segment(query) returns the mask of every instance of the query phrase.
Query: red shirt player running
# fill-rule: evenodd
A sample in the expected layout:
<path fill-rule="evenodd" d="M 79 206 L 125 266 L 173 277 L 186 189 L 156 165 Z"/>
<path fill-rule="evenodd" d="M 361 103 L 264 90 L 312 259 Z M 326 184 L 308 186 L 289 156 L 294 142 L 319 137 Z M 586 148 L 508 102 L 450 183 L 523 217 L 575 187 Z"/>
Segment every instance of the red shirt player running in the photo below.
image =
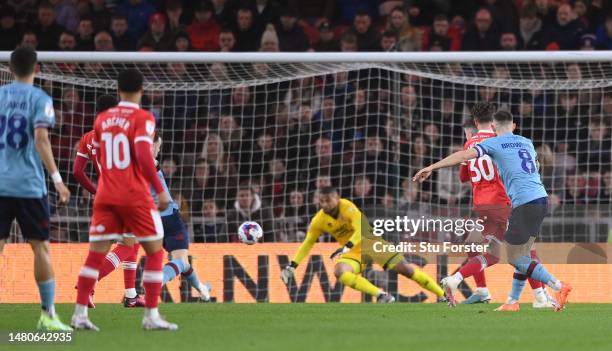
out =
<path fill-rule="evenodd" d="M 159 209 L 164 209 L 169 205 L 170 197 L 163 187 L 157 175 L 152 152 L 153 136 L 155 132 L 155 120 L 152 114 L 139 108 L 139 104 L 142 96 L 143 75 L 135 69 L 126 69 L 119 74 L 118 81 L 119 94 L 122 100 L 118 106 L 105 111 L 98 115 L 94 127 L 94 142 L 101 170 L 98 189 L 94 203 L 93 216 L 89 232 L 90 250 L 84 265 L 79 272 L 77 302 L 71 325 L 76 329 L 99 330 L 88 318 L 87 305 L 89 297 L 99 276 L 100 269 L 113 240 L 121 240 L 125 234 L 133 234 L 141 244 L 147 255 L 143 276 L 143 284 L 145 291 L 145 315 L 142 322 L 143 329 L 177 330 L 177 325 L 167 322 L 160 316 L 157 308 L 162 286 L 162 269 L 164 254 L 162 248 L 163 228 L 159 213 L 154 204 L 150 191 L 151 185 L 158 195 Z"/>
<path fill-rule="evenodd" d="M 486 155 L 476 159 L 469 160 L 467 164 L 462 164 L 460 170 L 460 178 L 462 182 L 470 181 L 472 185 L 474 211 L 482 222 L 482 242 L 490 245 L 486 254 L 472 253 L 468 254 L 469 259 L 455 274 L 442 280 L 442 284 L 449 298 L 449 304 L 454 305 L 453 292 L 466 277 L 473 276 L 477 287 L 473 295 L 463 302 L 467 304 L 480 303 L 487 303 L 492 299 L 486 284 L 484 269 L 497 263 L 499 259 L 500 251 L 512 207 L 502 180 L 492 159 Z M 495 109 L 493 105 L 488 103 L 477 103 L 472 110 L 474 122 L 464 125 L 467 141 L 464 145 L 465 151 L 484 140 L 496 136 L 492 128 L 493 116 Z M 548 307 L 548 298 L 541 282 L 529 279 L 530 284 L 534 290 L 535 298 L 534 307 Z M 523 280 L 528 279 L 526 275 L 515 273 L 514 278 Z M 536 260 L 535 250 L 532 250 L 532 255 Z"/>
<path fill-rule="evenodd" d="M 112 251 L 108 253 L 100 270 L 98 280 L 102 280 L 106 276 L 116 269 L 120 263 L 123 267 L 125 292 L 123 301 L 124 307 L 144 307 L 144 299 L 137 294 L 135 287 L 138 251 L 140 246 L 135 240 L 133 236 L 125 236 L 123 241 L 118 243 Z M 90 194 L 95 195 L 97 191 L 97 186 L 86 174 L 87 163 L 91 160 L 96 173 L 99 177 L 101 169 L 97 156 L 97 150 L 94 144 L 94 139 L 95 133 L 93 130 L 83 135 L 79 143 L 76 157 L 73 164 L 73 174 L 78 183 L 86 189 Z M 111 95 L 102 95 L 97 100 L 96 105 L 98 111 L 104 111 L 117 105 L 117 98 Z M 89 308 L 96 308 L 91 295 L 88 304 Z"/>

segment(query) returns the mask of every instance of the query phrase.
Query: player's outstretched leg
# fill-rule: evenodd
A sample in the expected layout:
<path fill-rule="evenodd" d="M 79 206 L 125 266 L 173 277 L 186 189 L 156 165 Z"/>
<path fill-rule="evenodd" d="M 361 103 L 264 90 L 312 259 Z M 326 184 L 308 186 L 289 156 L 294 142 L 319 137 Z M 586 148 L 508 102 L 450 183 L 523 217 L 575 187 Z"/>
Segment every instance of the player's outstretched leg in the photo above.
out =
<path fill-rule="evenodd" d="M 41 306 L 42 310 L 40 318 L 37 325 L 37 329 L 43 331 L 69 331 L 73 330 L 69 326 L 62 323 L 55 311 L 54 300 L 55 302 L 55 284 L 54 273 L 49 252 L 48 241 L 44 240 L 28 240 L 34 253 L 34 265 L 35 279 L 37 283 L 41 300 Z"/>
<path fill-rule="evenodd" d="M 157 241 L 140 242 L 147 255 L 143 275 L 143 284 L 145 291 L 145 313 L 142 322 L 143 329 L 148 330 L 178 330 L 178 325 L 171 323 L 164 320 L 159 313 L 158 308 L 159 300 L 162 288 L 163 274 L 162 270 L 164 255 L 164 251 L 162 248 L 161 240 L 155 240 Z"/>
<path fill-rule="evenodd" d="M 334 273 L 337 279 L 341 281 L 345 285 L 351 288 L 370 295 L 377 298 L 377 303 L 391 303 L 395 302 L 395 298 L 370 282 L 365 278 L 354 271 L 360 272 L 361 268 L 360 264 L 355 261 L 353 266 L 353 262 L 340 262 L 336 263 Z"/>
<path fill-rule="evenodd" d="M 77 286 L 77 299 L 74 312 L 71 323 L 72 327 L 76 329 L 99 331 L 99 328 L 90 321 L 88 317 L 88 304 L 90 296 L 99 278 L 99 272 L 107 253 L 112 245 L 112 241 L 95 241 L 90 243 L 90 250 L 84 264 L 81 268 L 78 279 Z"/>
<path fill-rule="evenodd" d="M 187 279 L 192 286 L 200 293 L 200 300 L 207 302 L 210 301 L 210 284 L 202 284 L 199 279 L 196 273 L 188 262 L 188 250 L 184 249 L 170 251 L 170 253 L 172 260 L 164 265 L 163 272 L 163 284 L 165 284 L 173 279 L 180 274 L 182 278 Z"/>
<path fill-rule="evenodd" d="M 528 278 L 528 281 L 533 292 L 534 299 L 532 304 L 533 308 L 554 308 L 553 301 L 554 300 L 547 291 L 546 287 L 543 283 L 536 280 L 532 278 Z M 531 258 L 536 261 L 540 262 L 535 249 L 531 249 Z"/>
<path fill-rule="evenodd" d="M 398 273 L 414 281 L 420 286 L 425 289 L 435 294 L 439 298 L 444 298 L 445 294 L 443 289 L 437 284 L 437 282 L 426 273 L 418 268 L 416 265 L 406 262 L 401 255 L 396 255 L 397 259 L 392 259 L 391 262 L 387 263 L 387 267 L 382 267 L 384 268 L 393 269 Z M 392 262 L 397 260 L 399 262 Z"/>

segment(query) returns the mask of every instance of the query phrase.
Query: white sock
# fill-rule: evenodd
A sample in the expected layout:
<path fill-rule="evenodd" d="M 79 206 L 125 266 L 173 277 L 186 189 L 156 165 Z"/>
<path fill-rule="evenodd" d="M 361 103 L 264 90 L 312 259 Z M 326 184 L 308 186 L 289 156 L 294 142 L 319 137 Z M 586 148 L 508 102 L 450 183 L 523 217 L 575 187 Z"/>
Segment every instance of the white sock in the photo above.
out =
<path fill-rule="evenodd" d="M 86 305 L 76 304 L 75 306 L 75 310 L 74 315 L 87 317 L 88 315 L 88 306 Z"/>
<path fill-rule="evenodd" d="M 55 314 L 55 309 L 54 305 L 52 305 L 48 307 L 46 311 L 43 311 L 48 314 L 49 317 L 54 318 L 56 313 Z"/>
<path fill-rule="evenodd" d="M 125 297 L 130 298 L 135 298 L 137 295 L 135 288 L 128 288 L 130 289 L 125 289 Z"/>
<path fill-rule="evenodd" d="M 489 295 L 489 291 L 487 287 L 478 287 L 475 289 L 475 293 L 481 295 L 481 296 L 485 296 Z"/>
<path fill-rule="evenodd" d="M 560 281 L 553 278 L 546 284 L 553 289 L 553 290 L 558 291 L 561 289 L 562 285 Z"/>
<path fill-rule="evenodd" d="M 533 289 L 534 298 L 538 301 L 541 302 L 543 302 L 547 300 L 547 298 L 545 294 L 544 288 L 535 288 L 537 289 Z"/>
<path fill-rule="evenodd" d="M 464 279 L 464 278 L 460 272 L 456 272 L 452 277 L 458 281 L 459 282 L 463 281 Z"/>
<path fill-rule="evenodd" d="M 145 308 L 145 317 L 156 319 L 160 318 L 158 308 Z"/>
<path fill-rule="evenodd" d="M 510 297 L 508 297 L 506 303 L 507 304 L 512 304 L 517 302 L 518 301 Z"/>

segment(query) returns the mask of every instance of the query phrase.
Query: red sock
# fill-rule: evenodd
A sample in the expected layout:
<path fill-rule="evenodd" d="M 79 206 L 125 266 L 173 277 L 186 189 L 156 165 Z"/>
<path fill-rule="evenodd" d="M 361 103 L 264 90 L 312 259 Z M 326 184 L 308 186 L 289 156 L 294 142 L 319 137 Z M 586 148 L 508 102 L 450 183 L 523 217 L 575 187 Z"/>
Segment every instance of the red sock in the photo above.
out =
<path fill-rule="evenodd" d="M 100 272 L 98 280 L 102 279 L 116 269 L 120 264 L 123 261 L 131 254 L 132 247 L 118 243 L 113 250 L 106 255 L 106 259 L 104 260 L 100 269 Z"/>
<path fill-rule="evenodd" d="M 137 267 L 137 261 L 138 251 L 141 244 L 135 243 L 132 248 L 130 255 L 123 260 L 124 283 L 125 289 L 135 288 L 136 271 Z"/>
<path fill-rule="evenodd" d="M 163 266 L 164 253 L 163 248 L 154 253 L 147 255 L 144 267 L 143 278 L 143 284 L 145 292 L 145 308 L 157 308 L 162 288 L 163 274 L 162 270 Z"/>
<path fill-rule="evenodd" d="M 473 276 L 477 287 L 486 287 L 486 280 L 483 265 L 486 267 L 492 266 L 498 262 L 497 258 L 489 254 L 485 254 L 483 255 L 475 253 L 471 253 L 467 256 L 470 258 L 467 263 L 462 266 L 459 271 L 464 279 L 468 277 Z"/>
<path fill-rule="evenodd" d="M 99 270 L 104 260 L 105 254 L 92 251 L 89 251 L 89 253 L 84 264 L 81 268 L 78 278 L 77 287 L 77 304 L 88 306 L 89 297 L 94 288 L 99 276 Z"/>
<path fill-rule="evenodd" d="M 536 289 L 544 287 L 544 284 L 541 282 L 531 278 L 528 279 L 530 285 L 532 289 Z M 531 250 L 531 256 L 532 260 L 539 262 L 540 262 L 535 250 Z"/>

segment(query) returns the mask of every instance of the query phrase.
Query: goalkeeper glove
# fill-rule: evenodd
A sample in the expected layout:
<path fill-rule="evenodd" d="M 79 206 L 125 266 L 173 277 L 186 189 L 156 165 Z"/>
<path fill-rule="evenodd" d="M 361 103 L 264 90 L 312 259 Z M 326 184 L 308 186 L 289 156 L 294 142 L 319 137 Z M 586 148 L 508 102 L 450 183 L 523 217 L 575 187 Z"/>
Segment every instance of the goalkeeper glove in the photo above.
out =
<path fill-rule="evenodd" d="M 286 285 L 294 276 L 295 268 L 297 267 L 297 263 L 293 261 L 292 261 L 290 265 L 286 266 L 281 272 L 281 279 Z"/>
<path fill-rule="evenodd" d="M 335 259 L 335 258 L 348 252 L 353 248 L 353 243 L 349 241 L 345 245 L 334 252 L 330 257 L 331 259 Z"/>

